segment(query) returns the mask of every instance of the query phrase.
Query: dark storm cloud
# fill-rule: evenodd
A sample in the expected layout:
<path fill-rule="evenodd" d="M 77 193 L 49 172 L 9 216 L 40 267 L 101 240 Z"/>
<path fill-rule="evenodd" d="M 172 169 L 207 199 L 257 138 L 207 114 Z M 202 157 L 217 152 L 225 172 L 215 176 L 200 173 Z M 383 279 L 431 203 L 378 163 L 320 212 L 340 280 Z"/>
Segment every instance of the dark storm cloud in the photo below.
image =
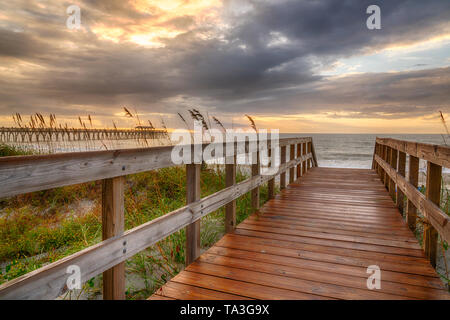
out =
<path fill-rule="evenodd" d="M 370 73 L 354 75 L 341 78 L 324 80 L 310 90 L 299 94 L 294 91 L 284 96 L 283 102 L 287 110 L 299 110 L 310 113 L 329 112 L 347 112 L 347 115 L 336 115 L 336 117 L 399 118 L 413 116 L 421 116 L 435 112 L 439 110 L 450 112 L 449 104 L 450 98 L 450 67 L 398 73 Z M 267 105 L 267 110 L 271 106 Z"/>
<path fill-rule="evenodd" d="M 2 7 L 16 18 L 0 26 L 0 65 L 14 67 L 11 57 L 42 66 L 4 75 L 0 83 L 0 113 L 7 114 L 17 111 L 28 113 L 39 111 L 66 114 L 74 112 L 74 108 L 67 109 L 65 105 L 85 105 L 101 114 L 127 103 L 146 107 L 154 111 L 175 112 L 179 106 L 170 100 L 184 95 L 186 104 L 196 101 L 216 108 L 216 112 L 288 113 L 329 111 L 339 106 L 339 111 L 360 112 L 360 108 L 366 108 L 364 114 L 381 117 L 393 114 L 400 116 L 411 114 L 423 115 L 448 100 L 449 85 L 448 68 L 393 74 L 366 74 L 336 79 L 325 79 L 313 71 L 319 66 L 330 65 L 339 59 L 385 47 L 391 44 L 422 40 L 441 33 L 447 27 L 450 14 L 450 1 L 376 1 L 356 0 L 251 2 L 254 8 L 250 11 L 227 19 L 229 27 L 218 34 L 215 25 L 196 26 L 192 17 L 186 16 L 165 22 L 170 27 L 191 29 L 172 39 L 162 39 L 166 46 L 162 48 L 146 48 L 127 41 L 116 43 L 98 38 L 92 31 L 92 27 L 100 22 L 107 27 L 120 27 L 128 31 L 130 23 L 150 21 L 162 13 L 151 6 L 143 13 L 124 1 L 103 1 L 85 0 L 80 3 L 85 31 L 73 32 L 65 28 L 65 9 L 70 3 L 55 4 L 52 12 L 42 11 L 32 2 L 24 1 L 17 3 L 26 14 L 17 13 L 11 4 Z M 371 31 L 366 28 L 366 7 L 377 3 L 382 9 L 382 30 Z M 23 28 L 22 32 L 12 31 L 12 26 Z M 210 37 L 198 37 L 209 33 L 215 34 Z"/>
<path fill-rule="evenodd" d="M 383 46 L 400 41 L 417 40 L 429 36 L 431 31 L 437 31 L 443 22 L 447 22 L 450 12 L 450 2 L 438 0 L 424 1 L 398 0 L 394 1 L 352 0 L 332 1 L 281 1 L 262 5 L 250 14 L 244 23 L 239 26 L 234 32 L 235 37 L 240 38 L 247 43 L 251 43 L 257 48 L 264 48 L 269 33 L 274 31 L 282 33 L 294 42 L 294 46 L 299 50 L 299 54 L 330 55 L 341 54 L 345 56 L 357 53 L 368 47 Z M 366 7 L 374 4 L 378 5 L 382 13 L 382 30 L 369 31 L 366 26 Z"/>
<path fill-rule="evenodd" d="M 7 57 L 25 58 L 33 56 L 37 54 L 42 51 L 39 46 L 39 42 L 34 40 L 34 38 L 27 34 L 20 32 L 16 32 L 4 29 L 0 29 L 0 56 Z"/>

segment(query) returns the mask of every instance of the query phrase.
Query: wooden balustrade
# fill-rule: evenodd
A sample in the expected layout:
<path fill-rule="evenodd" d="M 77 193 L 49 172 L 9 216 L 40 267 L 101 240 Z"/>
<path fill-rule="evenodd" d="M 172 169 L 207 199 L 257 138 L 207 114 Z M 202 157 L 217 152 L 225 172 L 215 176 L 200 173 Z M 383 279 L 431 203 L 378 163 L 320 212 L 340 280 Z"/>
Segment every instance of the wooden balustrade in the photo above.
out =
<path fill-rule="evenodd" d="M 236 227 L 236 200 L 233 200 L 225 205 L 225 232 L 228 233 L 232 232 Z M 230 187 L 236 185 L 236 156 L 233 156 L 233 159 L 229 159 L 226 162 L 226 187 Z"/>
<path fill-rule="evenodd" d="M 450 242 L 450 217 L 440 209 L 440 203 L 442 167 L 450 167 L 450 147 L 404 141 L 386 138 L 377 138 L 372 167 L 376 169 L 383 182 L 388 188 L 391 196 L 395 195 L 398 208 L 403 214 L 404 199 L 407 198 L 406 213 L 406 220 L 412 231 L 416 229 L 417 210 L 423 214 L 423 247 L 425 254 L 432 265 L 436 266 L 436 253 L 439 234 L 443 240 Z M 418 189 L 419 159 L 427 161 L 426 193 L 424 196 Z M 405 176 L 406 158 L 409 154 L 408 180 Z"/>
<path fill-rule="evenodd" d="M 406 171 L 406 153 L 399 150 L 398 155 L 398 173 L 403 177 L 405 177 Z M 400 188 L 396 188 L 396 203 L 402 216 L 403 216 L 404 206 L 404 195 Z"/>
<path fill-rule="evenodd" d="M 284 171 L 280 176 L 280 189 L 285 189 L 286 187 L 286 174 Z M 280 158 L 281 156 L 280 162 L 281 164 L 285 164 L 286 162 L 286 146 L 282 146 L 281 149 L 281 153 Z"/>
<path fill-rule="evenodd" d="M 201 199 L 201 195 L 200 175 L 201 169 L 201 164 L 186 164 L 186 204 L 194 203 Z M 185 264 L 188 265 L 195 261 L 200 254 L 200 220 L 197 220 L 190 224 L 186 228 L 186 237 Z"/>
<path fill-rule="evenodd" d="M 397 158 L 398 150 L 391 148 L 390 150 L 389 165 L 396 170 L 397 170 Z M 390 177 L 388 188 L 391 198 L 395 199 L 395 182 Z"/>
<path fill-rule="evenodd" d="M 289 184 L 292 184 L 294 181 L 295 177 L 294 175 L 295 169 L 293 166 L 289 171 Z M 291 144 L 293 145 L 290 145 L 290 151 L 289 155 L 290 159 L 291 160 L 295 159 L 295 144 Z"/>
<path fill-rule="evenodd" d="M 312 144 L 311 142 L 307 142 L 307 153 L 311 153 L 312 151 Z M 312 167 L 313 163 L 312 158 L 307 160 L 307 169 L 310 169 Z"/>
<path fill-rule="evenodd" d="M 306 161 L 302 162 L 302 174 L 303 176 L 306 172 L 307 167 L 306 165 Z M 306 143 L 302 143 L 302 155 L 305 155 L 306 153 Z"/>
<path fill-rule="evenodd" d="M 102 239 L 105 240 L 123 235 L 125 222 L 124 209 L 124 177 L 116 177 L 103 180 L 102 189 Z M 103 272 L 103 298 L 106 300 L 116 300 L 125 299 L 125 263 L 121 262 L 115 266 Z"/>
<path fill-rule="evenodd" d="M 414 188 L 418 188 L 419 168 L 419 160 L 418 158 L 411 155 L 409 157 L 409 170 L 408 174 L 409 178 L 409 182 Z M 416 227 L 416 222 L 417 212 L 416 207 L 415 207 L 413 202 L 409 199 L 407 201 L 407 208 L 406 219 L 409 226 L 412 231 L 415 231 Z"/>
<path fill-rule="evenodd" d="M 296 149 L 297 153 L 296 151 L 296 156 L 297 158 L 301 157 L 301 144 L 297 144 Z M 297 165 L 296 169 L 297 179 L 301 177 L 302 173 L 301 175 L 301 164 Z"/>
<path fill-rule="evenodd" d="M 259 176 L 260 174 L 260 167 L 259 152 L 254 152 L 252 155 L 252 162 L 251 171 L 252 177 Z M 260 201 L 260 191 L 259 184 L 258 186 L 254 188 L 251 192 L 251 201 L 252 209 L 255 211 L 259 209 Z"/>
<path fill-rule="evenodd" d="M 440 195 L 441 187 L 442 171 L 442 167 L 433 163 L 428 160 L 427 165 L 426 192 L 426 198 L 433 203 L 439 207 L 440 205 Z M 424 226 L 423 235 L 424 250 L 426 255 L 430 260 L 433 266 L 435 267 L 436 261 L 436 253 L 438 237 L 438 233 L 430 221 L 425 216 L 423 222 Z"/>
<path fill-rule="evenodd" d="M 48 265 L 5 283 L 0 286 L 0 299 L 55 299 L 67 291 L 68 267 L 75 265 L 80 268 L 82 283 L 103 272 L 103 299 L 125 299 L 125 279 L 124 262 L 134 255 L 181 229 L 186 227 L 186 265 L 192 262 L 200 255 L 200 218 L 225 206 L 225 232 L 232 232 L 236 226 L 236 199 L 251 191 L 253 208 L 257 211 L 259 204 L 259 187 L 267 181 L 269 186 L 269 198 L 274 198 L 274 178 L 279 175 L 281 188 L 286 188 L 286 172 L 302 165 L 303 171 L 308 166 L 318 166 L 311 137 L 280 139 L 281 157 L 280 165 L 274 174 L 261 175 L 259 157 L 257 163 L 252 165 L 252 176 L 248 179 L 236 184 L 236 155 L 232 160 L 226 162 L 226 188 L 204 198 L 200 198 L 200 164 L 186 164 L 186 206 L 178 209 L 132 229 L 124 231 L 124 179 L 126 175 L 174 166 L 171 159 L 173 146 L 109 151 L 70 153 L 38 156 L 0 157 L 0 194 L 4 197 L 98 180 L 103 180 L 102 203 L 102 217 L 103 241 Z M 286 162 L 286 148 L 292 145 L 291 152 L 290 160 Z M 271 144 L 268 142 L 269 155 L 273 153 Z M 240 153 L 239 149 L 235 144 L 235 154 Z M 248 153 L 248 141 L 245 147 L 244 153 Z M 304 147 L 300 156 L 300 145 Z M 295 157 L 295 144 L 298 149 Z"/>
<path fill-rule="evenodd" d="M 384 160 L 389 164 L 390 162 L 391 149 L 390 147 L 386 147 L 385 153 L 384 156 L 385 156 Z M 390 178 L 390 177 L 387 172 L 385 172 L 384 183 L 386 188 L 389 190 Z"/>
<path fill-rule="evenodd" d="M 268 181 L 268 200 L 273 199 L 275 195 L 275 178 L 273 178 Z M 269 163 L 271 166 L 273 162 L 272 155 L 272 149 L 269 149 L 268 155 L 269 157 Z"/>

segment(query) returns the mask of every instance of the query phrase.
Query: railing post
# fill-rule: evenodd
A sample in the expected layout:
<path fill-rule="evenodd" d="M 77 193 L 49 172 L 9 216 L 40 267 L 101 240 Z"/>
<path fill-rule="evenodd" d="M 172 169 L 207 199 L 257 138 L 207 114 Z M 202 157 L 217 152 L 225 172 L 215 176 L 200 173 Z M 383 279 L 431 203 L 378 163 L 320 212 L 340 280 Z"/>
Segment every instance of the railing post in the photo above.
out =
<path fill-rule="evenodd" d="M 200 220 L 198 220 L 191 224 L 186 227 L 186 248 L 185 265 L 187 266 L 196 260 L 200 253 Z M 186 202 L 187 204 L 198 201 L 200 198 L 201 189 L 200 191 L 200 174 L 201 164 L 186 164 Z"/>
<path fill-rule="evenodd" d="M 102 238 L 103 240 L 122 235 L 124 231 L 124 191 L 125 177 L 118 177 L 103 180 L 102 185 Z M 125 300 L 125 263 L 123 262 L 103 272 L 103 300 Z M 124 253 L 126 253 L 126 243 L 124 243 Z"/>
<path fill-rule="evenodd" d="M 286 171 L 280 174 L 280 189 L 285 189 L 286 187 Z M 285 163 L 286 163 L 286 146 L 282 146 L 281 148 L 281 152 L 280 157 L 281 157 L 280 162 L 281 165 Z"/>
<path fill-rule="evenodd" d="M 398 172 L 401 176 L 405 177 L 406 157 L 406 153 L 399 150 L 398 165 Z M 397 184 L 396 199 L 396 203 L 402 216 L 403 216 L 404 208 L 404 195 L 398 185 Z"/>
<path fill-rule="evenodd" d="M 301 163 L 298 163 L 297 167 L 296 168 L 296 172 L 297 178 L 298 180 L 301 176 Z M 297 158 L 300 158 L 301 156 L 301 144 L 299 144 L 301 143 L 297 144 L 296 155 Z"/>
<path fill-rule="evenodd" d="M 306 160 L 302 162 L 302 175 L 303 177 L 306 173 L 307 166 L 307 162 Z M 303 143 L 302 146 L 302 155 L 306 155 L 307 154 L 306 147 L 306 143 Z"/>
<path fill-rule="evenodd" d="M 273 178 L 268 181 L 268 200 L 273 199 L 274 199 L 275 193 L 275 178 Z M 268 151 L 268 153 L 270 164 L 272 164 L 272 151 L 271 147 Z"/>
<path fill-rule="evenodd" d="M 307 143 L 308 148 L 307 151 L 308 155 L 310 153 L 312 153 L 312 143 L 311 141 Z M 312 168 L 312 158 L 311 158 L 307 160 L 308 166 L 308 170 Z"/>
<path fill-rule="evenodd" d="M 236 227 L 236 200 L 233 200 L 225 205 L 225 232 L 230 233 L 234 231 Z M 226 164 L 226 187 L 232 186 L 236 184 L 236 156 L 233 156 L 232 159 L 233 159 L 230 165 L 227 160 Z"/>
<path fill-rule="evenodd" d="M 376 141 L 375 144 L 373 153 L 372 166 L 372 170 L 377 170 L 377 164 L 375 160 L 375 155 L 379 153 L 377 153 L 378 151 L 378 144 Z"/>
<path fill-rule="evenodd" d="M 409 178 L 409 183 L 413 185 L 413 186 L 417 188 L 418 186 L 419 164 L 419 158 L 418 158 L 411 155 L 409 157 L 409 174 L 408 172 Z M 417 215 L 416 208 L 412 202 L 408 199 L 407 203 L 406 216 L 406 220 L 410 229 L 415 232 L 416 226 L 416 217 Z"/>
<path fill-rule="evenodd" d="M 291 167 L 289 171 L 289 184 L 292 184 L 294 181 L 295 168 L 293 167 Z M 291 144 L 290 147 L 290 160 L 294 160 L 295 158 L 295 144 Z"/>
<path fill-rule="evenodd" d="M 381 152 L 380 156 L 384 161 L 386 157 L 387 147 L 385 145 L 382 145 L 380 152 L 381 150 Z M 380 178 L 384 186 L 385 182 L 385 173 L 384 169 L 380 166 Z"/>
<path fill-rule="evenodd" d="M 380 144 L 379 143 L 378 152 L 378 156 L 382 158 L 383 158 L 383 150 L 384 146 Z M 383 175 L 383 169 L 381 165 L 378 165 L 378 174 L 381 179 Z"/>
<path fill-rule="evenodd" d="M 397 153 L 398 153 L 397 149 L 391 148 L 389 165 L 396 171 L 397 169 Z M 395 189 L 395 183 L 393 179 L 389 179 L 389 193 L 392 199 L 394 199 L 396 194 Z"/>
<path fill-rule="evenodd" d="M 381 145 L 377 143 L 376 144 L 376 155 L 381 156 L 382 145 Z M 380 167 L 381 167 L 375 160 L 375 165 L 376 173 L 377 171 L 380 176 Z"/>
<path fill-rule="evenodd" d="M 429 161 L 427 163 L 426 197 L 428 199 L 440 208 L 441 177 L 442 179 L 442 167 L 433 163 Z M 424 218 L 424 227 L 423 238 L 424 248 L 425 254 L 430 261 L 431 264 L 434 268 L 436 265 L 436 252 L 437 248 L 438 234 L 435 228 Z"/>
<path fill-rule="evenodd" d="M 251 191 L 251 202 L 253 211 L 259 210 L 260 204 L 260 187 L 258 186 Z M 259 151 L 253 153 L 252 158 L 252 177 L 257 176 L 260 174 L 260 168 Z"/>
<path fill-rule="evenodd" d="M 312 167 L 318 167 L 318 163 L 316 155 L 315 150 L 314 144 L 312 138 L 311 139 L 311 145 L 312 161 Z"/>
<path fill-rule="evenodd" d="M 390 164 L 390 158 L 392 149 L 389 147 L 386 148 L 385 158 L 384 160 L 388 163 Z M 384 182 L 385 186 L 389 191 L 389 185 L 390 179 L 389 175 L 387 171 L 385 171 L 384 177 L 385 175 Z"/>

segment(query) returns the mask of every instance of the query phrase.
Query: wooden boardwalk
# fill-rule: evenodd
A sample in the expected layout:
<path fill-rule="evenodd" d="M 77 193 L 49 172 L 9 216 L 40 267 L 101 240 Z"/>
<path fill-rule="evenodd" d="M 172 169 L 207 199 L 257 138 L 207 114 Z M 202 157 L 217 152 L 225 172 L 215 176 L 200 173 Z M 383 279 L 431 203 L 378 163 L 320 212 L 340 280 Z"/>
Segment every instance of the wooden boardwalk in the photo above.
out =
<path fill-rule="evenodd" d="M 407 226 L 378 176 L 374 170 L 324 168 L 314 167 L 298 181 L 290 185 L 272 200 L 266 203 L 259 212 L 238 225 L 234 233 L 226 235 L 217 243 L 155 293 L 150 299 L 360 299 L 449 299 L 450 296 L 424 254 L 417 240 Z M 372 265 L 380 266 L 381 272 L 381 289 L 368 290 L 366 282 L 368 278 L 367 267 Z"/>

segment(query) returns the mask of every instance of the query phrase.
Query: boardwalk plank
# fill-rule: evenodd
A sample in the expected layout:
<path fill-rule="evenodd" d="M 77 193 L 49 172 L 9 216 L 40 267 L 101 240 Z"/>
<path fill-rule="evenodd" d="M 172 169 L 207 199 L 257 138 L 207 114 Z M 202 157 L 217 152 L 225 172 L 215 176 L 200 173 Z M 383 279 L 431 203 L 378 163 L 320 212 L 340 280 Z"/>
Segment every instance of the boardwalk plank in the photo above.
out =
<path fill-rule="evenodd" d="M 244 223 L 249 225 L 262 226 L 266 227 L 268 226 L 280 228 L 285 228 L 295 230 L 309 231 L 313 232 L 332 233 L 343 235 L 355 236 L 387 240 L 402 241 L 411 242 L 416 244 L 416 239 L 411 235 L 400 235 L 400 236 L 393 234 L 372 233 L 365 230 L 353 230 L 343 229 L 338 227 L 326 226 L 313 226 L 305 224 L 298 224 L 276 221 L 267 221 L 256 219 L 252 217 L 243 222 Z"/>
<path fill-rule="evenodd" d="M 268 202 L 256 213 L 241 223 L 233 233 L 226 235 L 212 247 L 155 293 L 150 299 L 450 299 L 450 296 L 424 254 L 416 239 L 403 220 L 375 171 L 362 169 L 320 168 L 314 167 Z M 381 267 L 381 290 L 369 290 L 366 284 L 368 276 L 367 269 L 371 264 Z"/>
<path fill-rule="evenodd" d="M 171 281 L 177 282 L 200 287 L 229 293 L 241 295 L 255 299 L 274 300 L 300 300 L 304 299 L 313 300 L 329 300 L 333 298 L 327 298 L 319 295 L 309 294 L 283 289 L 246 282 L 223 278 L 218 276 L 213 276 L 205 274 L 198 274 L 187 270 L 182 272 L 172 279 Z"/>
<path fill-rule="evenodd" d="M 332 247 L 321 249 L 321 246 L 315 246 L 313 252 L 311 248 L 299 243 L 260 238 L 255 240 L 250 237 L 245 239 L 246 243 L 238 242 L 220 242 L 216 245 L 221 246 L 232 247 L 237 249 L 242 248 L 251 249 L 251 246 L 258 248 L 260 252 L 279 252 L 290 256 L 319 261 L 331 262 L 337 264 L 341 264 L 365 267 L 367 268 L 370 265 L 377 265 L 382 269 L 393 271 L 409 273 L 413 274 L 433 276 L 437 277 L 434 270 L 425 259 L 419 262 L 411 263 L 397 262 L 403 259 L 401 255 L 380 254 L 376 255 L 370 252 L 365 252 L 370 254 L 363 254 L 364 251 L 351 250 L 344 253 L 332 249 Z"/>
<path fill-rule="evenodd" d="M 342 248 L 353 249 L 386 253 L 419 257 L 424 257 L 424 253 L 418 249 L 402 248 L 387 246 L 353 242 L 351 241 L 338 241 L 331 239 L 325 239 L 286 234 L 287 233 L 274 233 L 265 231 L 250 229 L 244 225 L 235 231 L 235 234 L 264 238 L 268 240 L 276 240 L 312 244 Z"/>
<path fill-rule="evenodd" d="M 215 246 L 208 250 L 209 254 L 221 255 L 243 259 L 255 260 L 263 262 L 273 263 L 283 265 L 323 271 L 362 277 L 367 279 L 367 269 L 363 267 L 330 263 L 326 262 L 303 259 L 299 257 L 292 257 L 285 255 L 274 253 L 251 251 Z M 442 289 L 442 282 L 436 277 L 417 275 L 412 276 L 408 274 L 383 270 L 383 278 L 387 281 L 409 284 L 421 287 L 426 287 L 438 289 Z"/>
<path fill-rule="evenodd" d="M 237 295 L 226 293 L 214 290 L 205 289 L 203 288 L 176 282 L 174 281 L 169 281 L 165 286 L 160 288 L 156 293 L 157 294 L 166 297 L 175 299 L 194 300 L 201 300 L 205 299 L 210 300 L 247 300 L 251 298 L 244 297 Z"/>
<path fill-rule="evenodd" d="M 229 235 L 220 240 L 216 245 L 223 247 L 234 247 L 238 249 L 241 248 L 246 250 L 250 250 L 253 246 L 261 250 L 265 250 L 264 246 L 272 247 L 274 251 L 283 248 L 293 250 L 298 250 L 295 254 L 297 256 L 305 252 L 316 252 L 333 254 L 337 256 L 361 258 L 374 259 L 385 261 L 389 261 L 397 263 L 416 263 L 426 264 L 427 260 L 423 257 L 417 257 L 393 254 L 382 252 L 378 252 L 363 250 L 360 248 L 355 249 L 335 246 L 337 244 L 332 242 L 326 245 L 303 242 L 300 242 L 267 238 L 268 234 L 251 232 L 248 231 L 246 235 L 240 234 Z M 241 242 L 241 247 L 240 247 L 233 242 Z"/>
<path fill-rule="evenodd" d="M 265 273 L 319 282 L 345 286 L 369 291 L 366 284 L 368 277 L 356 277 L 353 275 L 338 275 L 332 271 L 325 272 L 318 270 L 314 270 L 296 267 L 284 266 L 274 262 L 270 263 L 264 262 L 254 261 L 246 259 L 239 259 L 215 255 L 209 253 L 202 256 L 198 261 L 219 265 L 247 270 L 257 270 Z M 448 294 L 443 290 L 433 289 L 414 286 L 405 284 L 401 284 L 384 281 L 381 290 L 375 290 L 379 292 L 420 299 L 428 299 L 431 297 L 442 299 L 448 298 Z"/>
<path fill-rule="evenodd" d="M 302 293 L 319 295 L 325 297 L 329 297 L 337 299 L 388 299 L 403 300 L 408 298 L 405 297 L 387 294 L 377 291 L 361 290 L 332 284 L 306 280 L 285 276 L 280 276 L 273 274 L 269 274 L 259 271 L 255 271 L 247 270 L 226 266 L 217 265 L 196 261 L 187 268 L 187 270 L 201 274 L 207 274 L 229 279 L 285 289 Z"/>
<path fill-rule="evenodd" d="M 330 229 L 348 231 L 362 231 L 362 234 L 387 235 L 398 237 L 404 237 L 407 239 L 411 239 L 416 240 L 413 235 L 409 230 L 403 229 L 398 230 L 394 230 L 387 228 L 380 228 L 362 225 L 357 226 L 350 224 L 341 223 L 337 224 L 324 220 L 317 221 L 317 220 L 312 221 L 309 219 L 303 219 L 298 218 L 294 219 L 280 215 L 274 214 L 271 215 L 267 214 L 257 216 L 252 216 L 247 219 L 248 222 L 253 221 L 258 221 L 262 223 L 276 223 L 285 224 L 293 226 L 306 226 L 318 228 Z"/>

